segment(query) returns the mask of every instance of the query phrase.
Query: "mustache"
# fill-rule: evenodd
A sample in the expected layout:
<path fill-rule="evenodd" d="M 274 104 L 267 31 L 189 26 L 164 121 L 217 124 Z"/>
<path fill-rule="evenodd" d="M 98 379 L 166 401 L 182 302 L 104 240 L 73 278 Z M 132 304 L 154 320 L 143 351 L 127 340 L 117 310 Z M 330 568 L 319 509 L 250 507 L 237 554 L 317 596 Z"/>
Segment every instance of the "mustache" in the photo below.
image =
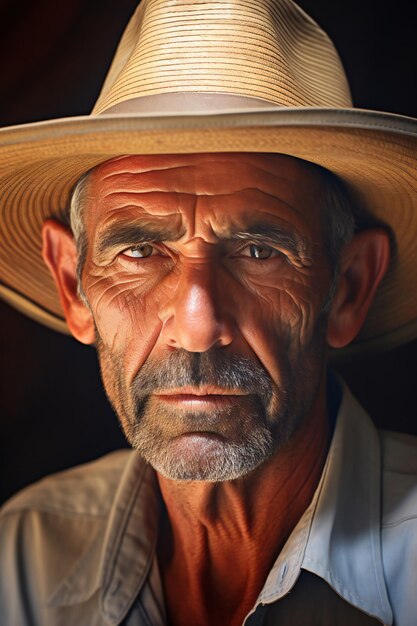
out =
<path fill-rule="evenodd" d="M 173 352 L 163 360 L 151 361 L 146 361 L 135 376 L 132 387 L 134 400 L 139 404 L 149 395 L 165 390 L 189 386 L 197 387 L 205 385 L 213 386 L 227 390 L 240 390 L 248 394 L 253 394 L 259 397 L 265 407 L 269 405 L 273 392 L 273 385 L 270 376 L 262 366 L 247 357 L 225 353 L 217 349 L 212 349 L 202 353 L 192 353 L 181 349 Z"/>

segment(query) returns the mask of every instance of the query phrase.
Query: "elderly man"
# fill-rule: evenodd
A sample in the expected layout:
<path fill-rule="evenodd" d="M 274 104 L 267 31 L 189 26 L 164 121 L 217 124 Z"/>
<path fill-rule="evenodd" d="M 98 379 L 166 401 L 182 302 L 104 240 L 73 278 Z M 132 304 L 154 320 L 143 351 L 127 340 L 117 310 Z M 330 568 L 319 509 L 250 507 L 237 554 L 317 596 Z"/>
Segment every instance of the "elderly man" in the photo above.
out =
<path fill-rule="evenodd" d="M 337 55 L 326 34 L 290 0 L 207 2 L 148 0 L 137 9 L 125 33 L 92 117 L 5 130 L 0 160 L 3 176 L 3 225 L 12 235 L 4 240 L 2 296 L 43 323 L 62 330 L 65 324 L 79 341 L 97 346 L 104 385 L 134 451 L 114 453 L 93 463 L 47 479 L 18 495 L 3 508 L 0 529 L 1 553 L 0 613 L 4 624 L 246 625 L 265 624 L 363 625 L 380 623 L 410 626 L 416 622 L 416 443 L 412 437 L 379 433 L 343 383 L 327 372 L 328 349 L 354 349 L 411 338 L 417 313 L 408 287 L 415 278 L 406 231 L 414 221 L 416 124 L 410 119 L 351 110 L 347 84 Z M 43 257 L 57 286 L 55 292 L 40 257 L 41 228 Z M 393 237 L 399 255 L 388 270 Z"/>

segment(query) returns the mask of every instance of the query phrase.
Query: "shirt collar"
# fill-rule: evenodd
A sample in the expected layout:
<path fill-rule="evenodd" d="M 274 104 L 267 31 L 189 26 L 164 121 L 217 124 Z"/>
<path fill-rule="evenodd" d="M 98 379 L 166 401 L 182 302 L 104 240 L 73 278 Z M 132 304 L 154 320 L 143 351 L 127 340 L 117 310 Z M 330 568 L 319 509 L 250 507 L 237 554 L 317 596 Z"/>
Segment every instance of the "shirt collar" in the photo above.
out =
<path fill-rule="evenodd" d="M 259 598 L 262 603 L 272 603 L 289 592 L 300 574 L 300 567 L 321 577 L 346 601 L 385 624 L 392 624 L 393 616 L 387 592 L 382 563 L 380 526 L 381 496 L 381 454 L 378 434 L 369 417 L 352 395 L 345 385 L 342 400 L 338 413 L 335 429 L 321 480 L 311 503 L 292 533 L 272 569 Z"/>

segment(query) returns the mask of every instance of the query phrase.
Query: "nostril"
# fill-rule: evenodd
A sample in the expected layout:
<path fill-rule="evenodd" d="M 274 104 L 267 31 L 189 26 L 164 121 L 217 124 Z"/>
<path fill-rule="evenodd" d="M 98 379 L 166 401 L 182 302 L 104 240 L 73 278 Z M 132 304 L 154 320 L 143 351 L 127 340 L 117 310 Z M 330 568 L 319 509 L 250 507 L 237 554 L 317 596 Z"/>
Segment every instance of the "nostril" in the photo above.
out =
<path fill-rule="evenodd" d="M 173 292 L 172 300 L 164 305 L 164 338 L 167 345 L 193 352 L 204 352 L 214 346 L 227 345 L 233 340 L 232 325 L 229 320 L 223 305 L 224 300 L 218 296 L 221 285 L 217 279 L 217 269 L 206 263 L 203 268 L 192 265 L 183 268 L 183 272 Z"/>
<path fill-rule="evenodd" d="M 212 319 L 210 320 L 198 319 L 190 317 L 173 316 L 165 322 L 162 332 L 163 339 L 168 347 L 177 349 L 181 348 L 190 352 L 205 352 L 211 348 L 229 345 L 233 340 L 234 335 L 232 325 L 225 320 Z"/>

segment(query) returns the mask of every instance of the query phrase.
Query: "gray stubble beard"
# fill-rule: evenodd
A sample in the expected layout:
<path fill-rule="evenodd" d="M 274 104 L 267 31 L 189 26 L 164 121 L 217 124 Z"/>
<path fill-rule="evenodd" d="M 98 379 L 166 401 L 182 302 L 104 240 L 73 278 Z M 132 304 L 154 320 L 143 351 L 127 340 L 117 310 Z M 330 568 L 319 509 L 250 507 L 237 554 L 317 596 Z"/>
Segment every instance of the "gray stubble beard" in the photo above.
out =
<path fill-rule="evenodd" d="M 193 446 L 186 450 L 187 454 L 177 454 L 175 446 L 172 441 L 164 439 L 161 435 L 161 431 L 154 427 L 154 414 L 149 411 L 144 413 L 143 418 L 135 423 L 126 435 L 131 444 L 156 471 L 173 480 L 219 482 L 236 479 L 250 472 L 271 456 L 274 450 L 274 440 L 272 434 L 260 421 L 257 413 L 253 412 L 246 416 L 247 420 L 252 426 L 250 431 L 239 441 L 235 441 L 224 438 L 208 442 L 204 446 L 204 451 Z M 218 422 L 226 417 L 227 409 L 210 415 Z M 164 418 L 171 419 L 169 412 L 160 409 L 157 416 L 159 420 Z M 199 416 L 195 413 L 192 418 L 199 420 Z M 228 419 L 234 419 L 229 413 Z"/>
<path fill-rule="evenodd" d="M 290 392 L 290 367 L 278 391 L 265 369 L 252 360 L 213 349 L 205 353 L 189 353 L 183 350 L 176 351 L 163 360 L 156 362 L 146 361 L 135 377 L 128 390 L 125 385 L 120 361 L 109 352 L 98 337 L 98 348 L 103 380 L 108 396 L 118 415 L 128 441 L 156 471 L 173 480 L 218 482 L 237 479 L 253 471 L 288 443 L 306 414 L 307 406 L 293 406 L 298 403 Z M 251 395 L 243 411 L 227 408 L 207 414 L 179 413 L 168 406 L 153 406 L 152 395 L 159 390 L 193 385 L 198 386 L 203 384 L 212 385 L 227 389 L 240 389 Z M 175 437 L 187 431 L 187 427 L 192 431 L 213 429 L 213 424 L 221 436 L 205 445 L 203 451 L 194 446 L 185 446 L 186 456 L 176 453 Z"/>

